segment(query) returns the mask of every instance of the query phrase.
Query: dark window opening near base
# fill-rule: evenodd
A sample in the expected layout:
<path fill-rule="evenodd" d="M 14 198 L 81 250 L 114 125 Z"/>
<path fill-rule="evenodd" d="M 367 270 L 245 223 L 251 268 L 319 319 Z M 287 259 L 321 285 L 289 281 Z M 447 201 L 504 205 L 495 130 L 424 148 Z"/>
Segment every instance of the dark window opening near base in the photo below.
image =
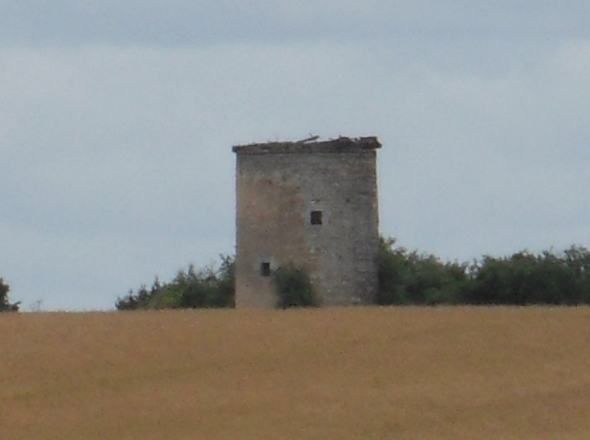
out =
<path fill-rule="evenodd" d="M 314 225 L 322 225 L 322 211 L 311 211 L 310 220 L 311 224 Z"/>
<path fill-rule="evenodd" d="M 269 262 L 262 262 L 260 265 L 260 275 L 264 277 L 268 277 L 271 275 L 271 271 L 270 264 Z"/>

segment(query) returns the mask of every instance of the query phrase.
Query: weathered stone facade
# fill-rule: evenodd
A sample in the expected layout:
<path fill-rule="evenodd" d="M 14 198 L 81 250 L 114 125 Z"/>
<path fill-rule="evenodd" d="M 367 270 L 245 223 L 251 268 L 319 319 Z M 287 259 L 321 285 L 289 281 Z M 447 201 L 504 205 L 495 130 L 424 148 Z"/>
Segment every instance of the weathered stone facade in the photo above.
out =
<path fill-rule="evenodd" d="M 347 305 L 372 303 L 377 288 L 378 212 L 376 167 L 376 150 L 382 146 L 375 136 L 355 139 L 343 138 L 321 142 L 282 142 L 237 146 L 232 149 L 237 154 L 237 210 L 236 307 L 270 307 L 276 306 L 277 300 L 271 272 L 281 266 L 290 264 L 307 270 L 322 305 Z"/>

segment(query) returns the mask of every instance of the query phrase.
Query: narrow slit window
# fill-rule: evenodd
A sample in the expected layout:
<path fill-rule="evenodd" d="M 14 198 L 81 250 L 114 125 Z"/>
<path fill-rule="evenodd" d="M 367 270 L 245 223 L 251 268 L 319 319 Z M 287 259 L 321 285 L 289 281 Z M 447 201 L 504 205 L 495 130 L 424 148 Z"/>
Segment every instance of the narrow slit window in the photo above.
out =
<path fill-rule="evenodd" d="M 314 225 L 322 225 L 322 211 L 311 211 L 310 220 L 311 224 Z"/>
<path fill-rule="evenodd" d="M 262 262 L 260 266 L 260 275 L 264 277 L 269 277 L 271 273 L 270 263 L 268 262 Z"/>

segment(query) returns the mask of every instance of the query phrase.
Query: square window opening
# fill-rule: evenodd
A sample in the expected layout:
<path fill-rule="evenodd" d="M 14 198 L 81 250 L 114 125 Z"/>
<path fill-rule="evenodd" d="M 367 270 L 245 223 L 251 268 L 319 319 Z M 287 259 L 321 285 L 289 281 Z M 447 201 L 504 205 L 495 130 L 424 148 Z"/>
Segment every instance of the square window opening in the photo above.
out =
<path fill-rule="evenodd" d="M 322 211 L 311 211 L 310 220 L 311 224 L 314 225 L 322 225 Z"/>
<path fill-rule="evenodd" d="M 260 265 L 260 275 L 264 277 L 268 277 L 271 275 L 271 271 L 270 264 L 269 262 L 262 262 Z"/>

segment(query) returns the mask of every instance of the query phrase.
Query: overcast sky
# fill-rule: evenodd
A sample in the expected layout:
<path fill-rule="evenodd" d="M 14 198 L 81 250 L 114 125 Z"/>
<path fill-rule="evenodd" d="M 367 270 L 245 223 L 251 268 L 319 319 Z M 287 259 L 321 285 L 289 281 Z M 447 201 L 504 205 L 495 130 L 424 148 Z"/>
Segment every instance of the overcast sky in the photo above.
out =
<path fill-rule="evenodd" d="M 402 246 L 462 261 L 488 254 L 500 256 L 520 250 L 564 249 L 573 243 L 590 247 L 590 25 L 589 1 L 369 1 L 328 0 L 279 2 L 264 0 L 171 1 L 0 0 L 0 276 L 11 285 L 11 300 L 21 300 L 24 312 L 40 299 L 44 310 L 113 309 L 116 298 L 159 276 L 166 281 L 191 262 L 200 267 L 218 261 L 218 253 L 234 253 L 235 160 L 230 146 L 257 141 L 296 140 L 317 134 L 324 138 L 377 135 L 384 145 L 379 154 L 380 217 L 382 235 L 396 237 Z"/>

